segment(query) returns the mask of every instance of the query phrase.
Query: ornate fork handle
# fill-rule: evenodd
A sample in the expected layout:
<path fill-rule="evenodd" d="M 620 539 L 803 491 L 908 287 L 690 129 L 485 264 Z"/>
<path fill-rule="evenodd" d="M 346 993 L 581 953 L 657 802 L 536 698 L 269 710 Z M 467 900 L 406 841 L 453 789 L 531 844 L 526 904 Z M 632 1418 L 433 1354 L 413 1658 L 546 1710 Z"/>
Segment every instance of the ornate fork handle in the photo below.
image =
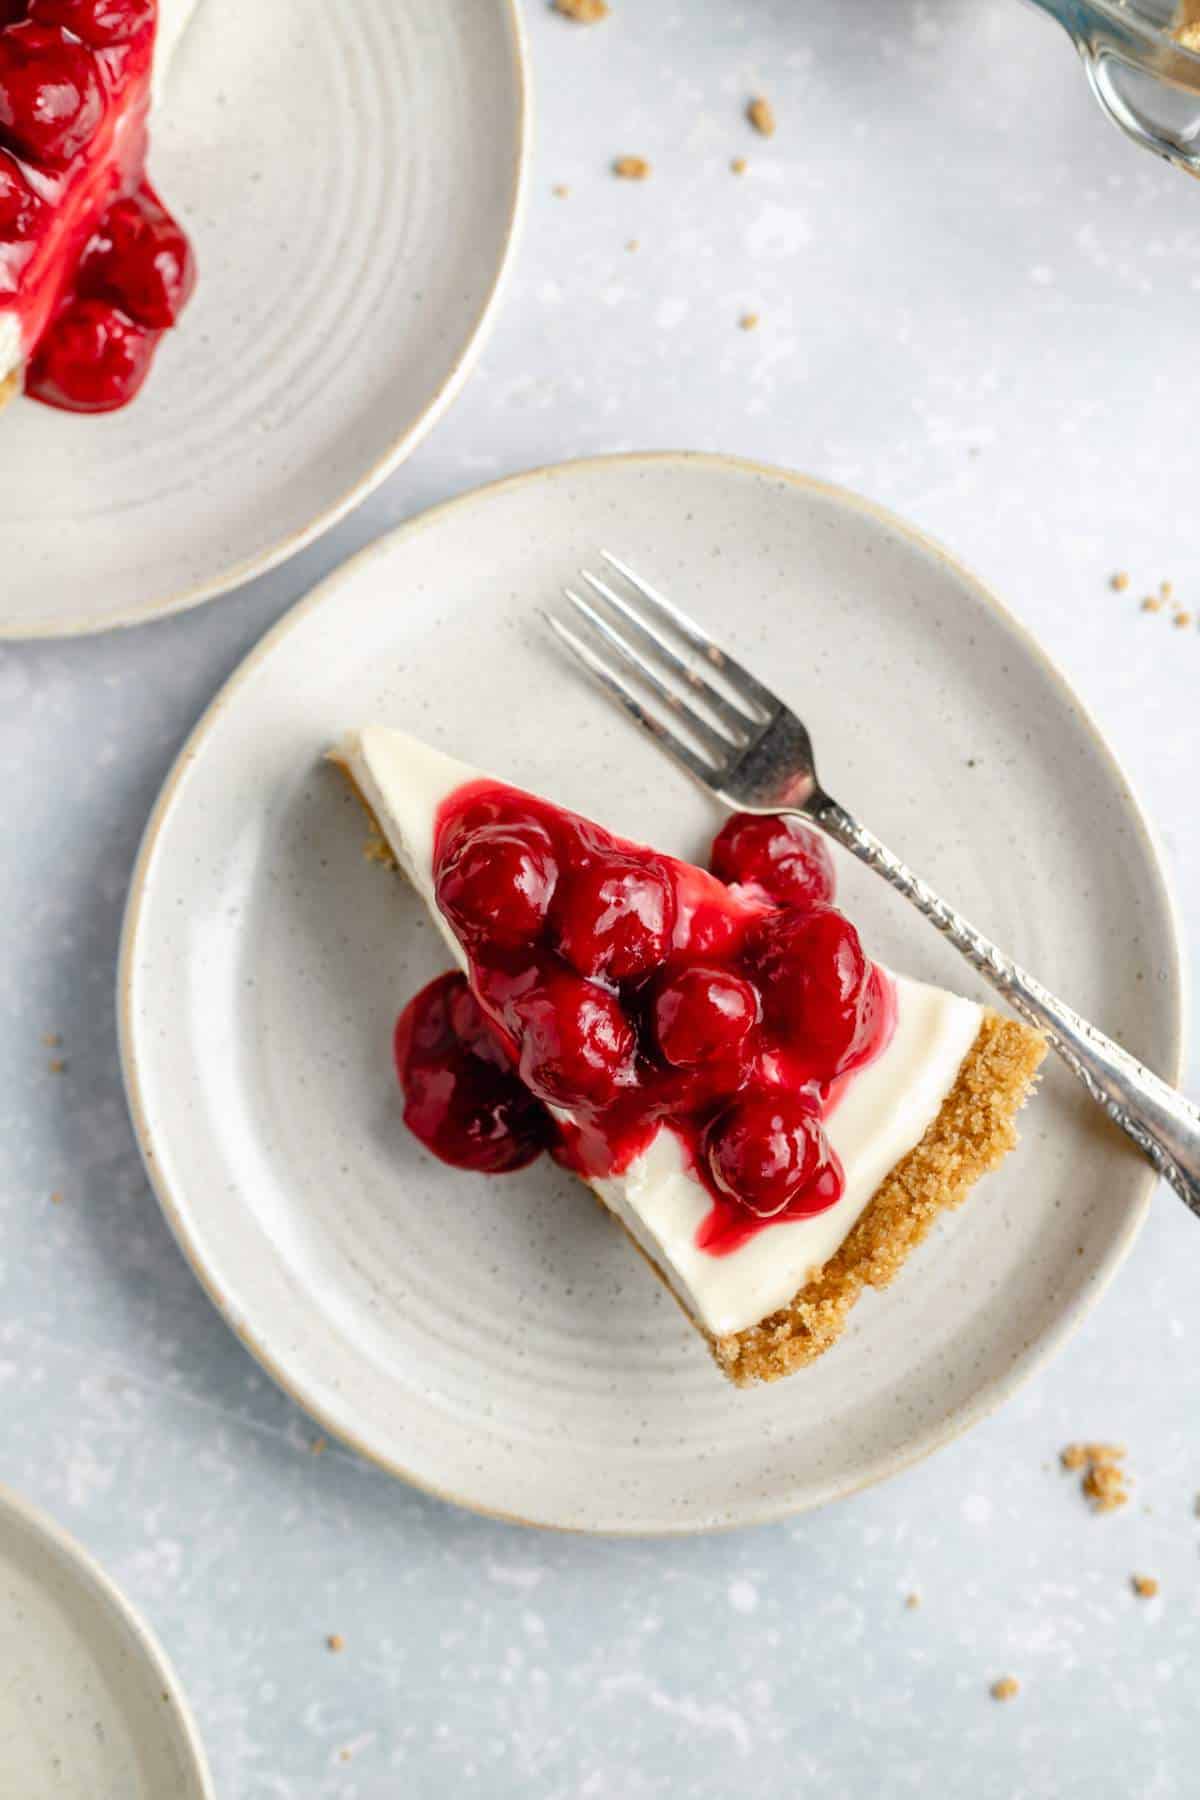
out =
<path fill-rule="evenodd" d="M 1169 1085 L 1042 986 L 943 901 L 926 883 L 838 804 L 818 792 L 803 813 L 910 900 L 994 988 L 998 989 L 1021 1015 L 1045 1033 L 1054 1048 L 1108 1115 L 1132 1140 L 1190 1208 L 1200 1218 L 1200 1111 Z"/>

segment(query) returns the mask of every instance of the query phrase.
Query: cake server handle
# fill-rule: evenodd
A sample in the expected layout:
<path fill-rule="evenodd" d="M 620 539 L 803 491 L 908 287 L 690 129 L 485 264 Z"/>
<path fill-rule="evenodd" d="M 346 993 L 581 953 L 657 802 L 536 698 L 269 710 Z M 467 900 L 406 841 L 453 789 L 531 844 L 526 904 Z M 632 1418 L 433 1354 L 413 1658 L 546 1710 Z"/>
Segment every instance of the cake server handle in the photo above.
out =
<path fill-rule="evenodd" d="M 862 824 L 837 803 L 818 791 L 799 815 L 815 823 L 908 899 L 1020 1015 L 1039 1030 L 1104 1111 L 1131 1139 L 1196 1216 L 1200 1218 L 1200 1109 L 1040 984 L 952 908 Z"/>

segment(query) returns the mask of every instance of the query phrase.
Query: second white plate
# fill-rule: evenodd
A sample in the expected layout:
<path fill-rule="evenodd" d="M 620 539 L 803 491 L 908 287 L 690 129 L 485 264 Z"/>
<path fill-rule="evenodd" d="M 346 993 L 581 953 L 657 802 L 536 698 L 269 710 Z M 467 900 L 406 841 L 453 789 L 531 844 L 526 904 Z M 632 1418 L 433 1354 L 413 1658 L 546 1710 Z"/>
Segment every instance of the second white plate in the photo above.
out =
<path fill-rule="evenodd" d="M 146 389 L 129 409 L 101 418 L 76 418 L 21 400 L 0 416 L 0 636 L 63 635 L 141 621 L 215 596 L 289 556 L 369 493 L 427 431 L 461 386 L 493 309 L 515 237 L 529 129 L 521 26 L 513 0 L 202 0 L 153 119 L 152 179 L 194 237 L 201 273 L 196 295 L 178 331 L 167 336 Z"/>
<path fill-rule="evenodd" d="M 148 1629 L 90 1557 L 46 1518 L 0 1488 L 0 1792 L 14 1800 L 216 1800 L 189 1709 L 163 1653 Z"/>
<path fill-rule="evenodd" d="M 389 1055 L 394 1013 L 446 959 L 414 896 L 363 858 L 363 820 L 321 754 L 349 726 L 370 719 L 397 724 L 474 763 L 665 848 L 703 856 L 716 809 L 559 656 L 536 615 L 604 544 L 656 579 L 794 703 L 811 726 L 828 786 L 1013 953 L 1168 1077 L 1180 1058 L 1180 980 L 1171 908 L 1142 815 L 1093 725 L 1035 645 L 970 576 L 900 522 L 848 495 L 754 466 L 709 457 L 602 460 L 515 479 L 428 514 L 357 560 L 286 618 L 248 659 L 197 729 L 155 809 L 132 885 L 120 973 L 123 1055 L 136 1126 L 160 1200 L 203 1282 L 253 1352 L 324 1424 L 391 1469 L 473 1507 L 540 1523 L 596 1530 L 684 1531 L 775 1517 L 891 1474 L 983 1415 L 1060 1342 L 1117 1266 L 1150 1200 L 1152 1173 L 1063 1072 L 1053 1068 L 1024 1122 L 1022 1147 L 920 1251 L 891 1290 L 862 1300 L 845 1339 L 813 1367 L 759 1392 L 730 1389 L 669 1298 L 583 1190 L 548 1164 L 493 1182 L 436 1165 L 404 1131 Z M 882 883 L 856 865 L 841 868 L 842 894 L 876 956 L 917 976 L 982 994 L 969 969 Z"/>

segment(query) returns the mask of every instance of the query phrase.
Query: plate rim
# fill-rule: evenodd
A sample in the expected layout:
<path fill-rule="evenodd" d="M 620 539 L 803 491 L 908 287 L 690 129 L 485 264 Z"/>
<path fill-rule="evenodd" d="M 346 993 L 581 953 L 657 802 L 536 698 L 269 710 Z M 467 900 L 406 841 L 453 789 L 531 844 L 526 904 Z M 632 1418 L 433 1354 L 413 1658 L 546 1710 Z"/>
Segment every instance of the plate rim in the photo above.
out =
<path fill-rule="evenodd" d="M 187 737 L 170 769 L 148 816 L 130 878 L 117 957 L 116 1004 L 120 1063 L 130 1117 L 147 1178 L 191 1271 L 223 1319 L 284 1394 L 336 1440 L 379 1469 L 420 1491 L 490 1520 L 567 1534 L 619 1538 L 676 1538 L 745 1529 L 802 1515 L 881 1484 L 920 1463 L 994 1414 L 1064 1346 L 1100 1301 L 1141 1233 L 1159 1178 L 1149 1163 L 1129 1164 L 1133 1193 L 1123 1224 L 1084 1290 L 1032 1347 L 948 1421 L 823 1496 L 753 1503 L 733 1519 L 594 1524 L 531 1518 L 438 1485 L 367 1444 L 308 1395 L 226 1298 L 189 1236 L 185 1210 L 175 1200 L 155 1152 L 139 1074 L 132 1000 L 137 943 L 146 908 L 151 865 L 182 781 L 235 694 L 311 611 L 336 600 L 342 584 L 356 579 L 359 569 L 457 509 L 550 479 L 581 476 L 596 468 L 691 465 L 780 482 L 805 494 L 825 497 L 889 530 L 944 565 L 1008 629 L 1068 704 L 1109 778 L 1126 793 L 1146 865 L 1167 919 L 1166 954 L 1173 1030 L 1162 1078 L 1177 1087 L 1183 1075 L 1188 1029 L 1188 971 L 1181 916 L 1158 834 L 1133 783 L 1087 706 L 1036 636 L 979 577 L 934 537 L 890 509 L 837 483 L 757 460 L 718 452 L 662 450 L 603 454 L 536 466 L 465 491 L 418 512 L 353 555 L 325 577 L 267 630 L 220 686 Z"/>
<path fill-rule="evenodd" d="M 145 1617 L 90 1552 L 52 1516 L 6 1484 L 0 1482 L 0 1528 L 7 1517 L 38 1538 L 67 1563 L 88 1590 L 128 1628 L 163 1694 L 169 1697 L 172 1715 L 179 1723 L 182 1743 L 191 1760 L 201 1800 L 217 1800 L 217 1794 L 199 1729 L 189 1701 L 167 1653 Z"/>
<path fill-rule="evenodd" d="M 517 152 L 509 197 L 503 249 L 490 286 L 467 337 L 449 373 L 423 411 L 408 423 L 390 448 L 336 500 L 297 531 L 212 578 L 158 599 L 100 618 L 85 613 L 51 621 L 28 622 L 0 616 L 0 642 L 40 642 L 69 639 L 128 629 L 190 610 L 232 592 L 285 563 L 325 535 L 360 506 L 425 440 L 462 392 L 475 367 L 498 316 L 516 258 L 527 210 L 533 155 L 533 93 L 528 33 L 518 0 L 494 0 L 508 18 L 517 101 Z"/>

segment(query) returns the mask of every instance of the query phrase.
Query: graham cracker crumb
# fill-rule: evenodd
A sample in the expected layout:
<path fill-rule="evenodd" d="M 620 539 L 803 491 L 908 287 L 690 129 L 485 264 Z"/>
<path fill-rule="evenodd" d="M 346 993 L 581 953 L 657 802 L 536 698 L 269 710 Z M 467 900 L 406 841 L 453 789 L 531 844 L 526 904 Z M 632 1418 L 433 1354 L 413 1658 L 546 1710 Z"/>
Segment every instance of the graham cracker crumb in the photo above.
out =
<path fill-rule="evenodd" d="M 1173 623 L 1176 628 L 1183 628 L 1190 627 L 1193 621 L 1191 613 L 1184 610 L 1182 610 L 1174 614 L 1173 619 Z"/>
<path fill-rule="evenodd" d="M 50 1204 L 58 1206 L 63 1203 L 64 1197 L 62 1192 L 56 1190 L 50 1194 Z"/>
<path fill-rule="evenodd" d="M 66 1071 L 67 1065 L 66 1060 L 60 1057 L 51 1058 L 48 1064 L 48 1071 L 54 1075 L 61 1075 Z"/>
<path fill-rule="evenodd" d="M 626 251 L 631 253 L 636 252 L 639 248 L 639 240 L 635 238 L 627 241 L 625 247 Z"/>
<path fill-rule="evenodd" d="M 772 106 L 765 98 L 760 96 L 752 99 L 747 106 L 747 117 L 752 126 L 764 137 L 771 137 L 776 131 L 776 121 Z"/>
<path fill-rule="evenodd" d="M 759 315 L 755 312 L 746 312 L 738 319 L 739 327 L 744 331 L 750 331 L 756 329 L 759 323 Z"/>
<path fill-rule="evenodd" d="M 1134 1574 L 1131 1578 L 1131 1585 L 1136 1595 L 1141 1598 L 1153 1598 L 1159 1593 L 1160 1585 L 1158 1579 L 1144 1574 Z"/>
<path fill-rule="evenodd" d="M 618 178 L 639 181 L 647 179 L 651 172 L 651 167 L 647 159 L 634 155 L 624 155 L 614 160 L 613 172 Z"/>
<path fill-rule="evenodd" d="M 62 1035 L 56 1031 L 43 1034 L 42 1042 L 44 1046 L 51 1049 L 61 1047 L 63 1040 Z"/>
<path fill-rule="evenodd" d="M 589 24 L 601 21 L 609 15 L 609 6 L 606 0 L 553 0 L 553 10 L 575 22 Z"/>
<path fill-rule="evenodd" d="M 733 173 L 737 175 L 743 175 L 746 171 L 748 166 L 746 157 L 739 156 L 732 159 L 730 164 L 730 168 Z"/>
<path fill-rule="evenodd" d="M 910 1592 L 905 1599 L 905 1606 L 907 1610 L 917 1610 L 921 1605 L 921 1595 L 916 1592 Z"/>
<path fill-rule="evenodd" d="M 333 1653 L 339 1653 L 343 1651 L 345 1647 L 345 1641 L 341 1634 L 337 1633 L 333 1633 L 328 1636 L 326 1641 L 328 1650 Z"/>
<path fill-rule="evenodd" d="M 553 186 L 551 191 L 554 197 L 563 198 L 567 197 L 571 191 L 567 184 L 558 183 Z"/>
<path fill-rule="evenodd" d="M 328 1441 L 326 1437 L 322 1435 L 313 1440 L 309 1446 L 310 1453 L 314 1456 L 319 1456 L 325 1453 L 328 1447 Z"/>
<path fill-rule="evenodd" d="M 1173 584 L 1170 580 L 1165 579 L 1160 582 L 1159 593 L 1164 600 L 1171 600 L 1174 591 Z"/>
<path fill-rule="evenodd" d="M 363 853 L 367 861 L 386 867 L 396 868 L 395 858 L 386 840 L 379 831 L 373 828 L 365 841 Z"/>
<path fill-rule="evenodd" d="M 1006 1675 L 992 1683 L 990 1690 L 992 1698 L 1000 1702 L 1007 1702 L 1015 1698 L 1020 1693 L 1020 1684 L 1017 1678 L 1011 1675 Z"/>
<path fill-rule="evenodd" d="M 1125 591 L 1130 586 L 1130 575 L 1124 571 L 1118 571 L 1111 576 L 1110 584 L 1113 590 L 1119 592 Z"/>
<path fill-rule="evenodd" d="M 1125 1448 L 1119 1445 L 1081 1442 L 1067 1446 L 1060 1454 L 1061 1466 L 1070 1471 L 1084 1470 L 1080 1488 L 1096 1513 L 1110 1512 L 1126 1504 L 1129 1498 L 1128 1490 L 1133 1478 L 1120 1466 L 1126 1454 Z"/>
<path fill-rule="evenodd" d="M 1159 612 L 1162 608 L 1162 600 L 1155 596 L 1147 596 L 1142 600 L 1141 608 L 1144 612 L 1153 613 Z"/>
<path fill-rule="evenodd" d="M 739 1386 L 778 1379 L 819 1357 L 836 1341 L 864 1287 L 883 1288 L 891 1282 L 943 1212 L 961 1205 L 977 1180 L 1000 1163 L 1016 1142 L 1015 1116 L 1032 1089 L 1047 1048 L 1044 1038 L 1027 1026 L 989 1011 L 938 1115 L 919 1144 L 887 1176 L 845 1241 L 815 1279 L 809 1281 L 787 1306 L 747 1330 L 712 1341 L 713 1354 L 726 1375 Z"/>

